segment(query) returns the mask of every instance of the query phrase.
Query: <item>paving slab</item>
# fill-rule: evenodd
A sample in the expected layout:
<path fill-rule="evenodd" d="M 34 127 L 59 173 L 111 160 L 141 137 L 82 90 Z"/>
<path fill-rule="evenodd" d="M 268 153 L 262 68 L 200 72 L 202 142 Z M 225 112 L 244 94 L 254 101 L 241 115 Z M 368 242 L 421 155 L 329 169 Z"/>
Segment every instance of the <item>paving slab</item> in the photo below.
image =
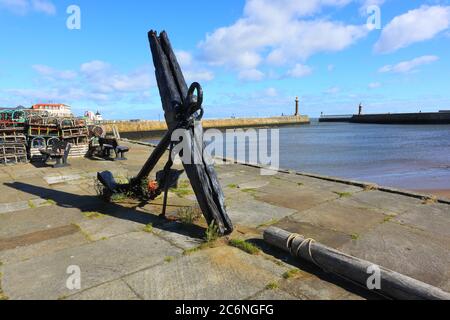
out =
<path fill-rule="evenodd" d="M 450 240 L 450 206 L 443 204 L 432 204 L 430 205 L 424 205 L 409 209 L 405 212 L 394 219 L 394 221 L 421 229 L 433 236 L 439 236 L 444 237 Z"/>
<path fill-rule="evenodd" d="M 247 196 L 246 198 L 227 200 L 227 210 L 230 217 L 234 224 L 239 225 L 243 225 L 256 228 L 257 227 L 275 220 L 279 220 L 296 212 L 295 210 L 278 206 L 275 206 L 265 202 L 256 200 Z"/>
<path fill-rule="evenodd" d="M 204 242 L 201 236 L 200 230 L 192 230 L 193 227 L 190 227 L 177 222 L 170 222 L 153 228 L 153 232 L 160 237 L 168 241 L 174 245 L 184 250 L 187 250 L 195 248 L 202 244 Z M 191 228 L 192 232 L 189 232 Z"/>
<path fill-rule="evenodd" d="M 79 209 L 69 208 L 62 208 L 58 206 L 51 206 L 44 208 L 37 208 L 2 214 L 0 216 L 0 238 L 8 238 L 21 235 L 29 234 L 35 232 L 78 223 L 84 219 Z"/>
<path fill-rule="evenodd" d="M 273 225 L 284 230 L 302 235 L 306 238 L 311 238 L 323 244 L 328 246 L 337 248 L 352 240 L 351 236 L 349 234 L 325 227 L 319 226 L 303 221 L 301 222 L 294 220 L 295 215 L 286 218 Z"/>
<path fill-rule="evenodd" d="M 388 213 L 396 214 L 400 214 L 407 211 L 407 210 L 414 209 L 418 207 L 424 206 L 423 201 L 419 199 L 376 190 L 370 190 L 372 191 L 361 192 L 353 195 L 352 200 L 356 201 L 362 204 L 370 207 L 374 207 L 382 210 Z"/>
<path fill-rule="evenodd" d="M 27 179 L 42 176 L 42 175 L 45 171 L 45 169 L 39 169 L 35 167 L 31 164 L 24 164 L 26 165 L 12 166 L 8 167 L 8 172 L 11 177 L 15 180 Z"/>
<path fill-rule="evenodd" d="M 306 210 L 327 202 L 339 198 L 336 194 L 328 191 L 322 192 L 321 191 L 302 186 L 295 185 L 283 186 L 270 185 L 257 190 L 259 193 L 254 197 L 258 200 L 274 205 L 292 209 L 299 212 Z"/>
<path fill-rule="evenodd" d="M 116 236 L 132 232 L 142 231 L 144 225 L 132 221 L 128 221 L 112 217 L 104 216 L 93 218 L 88 218 L 81 222 L 76 225 L 82 230 L 82 232 L 86 235 L 93 241 L 104 240 Z"/>
<path fill-rule="evenodd" d="M 36 257 L 45 256 L 64 249 L 80 246 L 86 244 L 90 242 L 81 232 L 77 232 L 77 233 L 48 240 L 25 246 L 17 247 L 13 249 L 4 251 L 0 251 L 0 261 L 4 264 L 11 264 L 25 261 Z"/>
<path fill-rule="evenodd" d="M 9 173 L 6 169 L 7 168 L 2 166 L 0 169 L 0 180 L 5 181 L 3 180 L 8 180 L 12 179 L 11 175 Z"/>
<path fill-rule="evenodd" d="M 114 301 L 121 300 L 139 300 L 139 298 L 130 288 L 125 282 L 119 279 L 84 291 L 66 298 L 65 300 L 103 300 L 107 301 L 110 300 Z"/>
<path fill-rule="evenodd" d="M 307 300 L 334 300 L 338 299 L 349 292 L 345 289 L 326 281 L 322 280 L 317 277 L 310 275 L 305 275 L 298 278 L 280 282 L 280 288 L 287 293 L 300 299 Z"/>
<path fill-rule="evenodd" d="M 78 180 L 84 178 L 79 174 L 74 174 L 70 175 L 57 175 L 45 176 L 44 179 L 49 185 L 59 184 L 75 180 Z"/>
<path fill-rule="evenodd" d="M 370 208 L 353 205 L 355 204 L 347 199 L 342 198 L 322 204 L 308 210 L 296 214 L 291 217 L 291 219 L 299 223 L 308 223 L 320 227 L 355 236 L 362 234 L 382 223 L 386 217 L 383 212 L 375 208 Z"/>
<path fill-rule="evenodd" d="M 154 235 L 140 232 L 124 235 L 78 247 L 67 249 L 48 255 L 31 259 L 27 261 L 18 263 L 5 265 L 3 269 L 4 277 L 2 283 L 5 294 L 12 299 L 58 299 L 78 292 L 67 289 L 66 282 L 69 276 L 66 272 L 69 266 L 79 266 L 81 270 L 81 291 L 112 280 L 118 279 L 123 276 L 162 263 L 165 256 L 175 256 L 180 255 L 182 251 L 172 246 L 167 242 Z"/>
<path fill-rule="evenodd" d="M 57 239 L 61 237 L 74 234 L 80 231 L 74 224 L 65 226 L 39 231 L 33 233 L 6 238 L 0 238 L 0 251 L 12 250 L 19 247 L 23 247 L 36 244 L 45 241 L 53 239 Z"/>
<path fill-rule="evenodd" d="M 287 271 L 286 267 L 278 265 L 259 256 L 251 256 L 237 249 L 229 247 L 219 247 L 198 252 L 159 266 L 123 278 L 141 298 L 148 300 L 177 300 L 188 299 L 201 300 L 205 299 L 220 300 L 245 299 L 254 295 L 263 290 L 270 282 L 279 280 L 282 274 Z"/>
<path fill-rule="evenodd" d="M 95 203 L 99 203 L 99 199 L 90 195 L 85 193 L 82 189 L 76 186 L 66 185 L 64 184 L 51 187 L 47 185 L 40 185 L 31 181 L 23 182 L 19 182 L 6 183 L 7 188 L 5 191 L 11 194 L 27 194 L 26 198 L 21 200 L 27 200 L 38 198 L 55 202 L 64 207 L 70 207 L 79 208 L 88 207 Z M 5 202 L 11 202 L 10 200 Z"/>
<path fill-rule="evenodd" d="M 445 273 L 445 280 L 440 284 L 441 288 L 447 292 L 450 292 L 450 271 L 447 271 L 446 275 Z"/>
<path fill-rule="evenodd" d="M 0 203 L 0 214 L 8 213 L 12 212 L 21 211 L 33 208 L 47 207 L 53 205 L 52 203 L 47 200 L 41 199 L 31 199 L 27 201 L 21 201 L 9 203 Z"/>
<path fill-rule="evenodd" d="M 6 203 L 22 201 L 27 201 L 31 199 L 38 198 L 46 199 L 46 194 L 45 190 L 50 191 L 49 187 L 45 181 L 40 177 L 32 177 L 30 178 L 25 178 L 18 180 L 13 179 L 5 181 L 0 181 L 0 203 Z M 28 191 L 39 190 L 44 191 L 37 195 L 33 193 Z"/>
<path fill-rule="evenodd" d="M 227 165 L 217 168 L 220 183 L 225 187 L 229 185 L 236 185 L 234 186 L 243 185 L 245 188 L 245 184 L 254 183 L 259 185 L 260 188 L 261 180 L 265 177 L 261 177 L 256 171 L 249 175 L 244 170 L 243 172 L 237 171 L 225 171 L 225 169 L 228 169 L 233 166 Z"/>
<path fill-rule="evenodd" d="M 448 287 L 448 274 L 450 263 L 450 241 L 439 238 L 438 239 L 423 231 L 393 222 L 387 222 L 380 225 L 369 232 L 363 235 L 356 241 L 349 242 L 340 249 L 344 252 L 414 278 L 434 286 L 439 287 L 445 291 L 450 291 L 450 287 Z"/>
<path fill-rule="evenodd" d="M 239 189 L 258 189 L 266 186 L 269 185 L 270 181 L 264 180 L 260 179 L 262 180 L 248 181 L 250 182 L 240 183 L 238 186 Z"/>
<path fill-rule="evenodd" d="M 336 192 L 345 193 L 349 193 L 354 194 L 363 191 L 361 187 L 348 184 L 341 183 L 325 180 L 315 178 L 293 173 L 279 173 L 273 178 L 278 180 L 278 184 L 283 186 L 284 185 L 292 183 L 323 192 L 329 192 L 333 193 Z"/>
<path fill-rule="evenodd" d="M 264 301 L 282 301 L 297 300 L 301 300 L 300 298 L 292 296 L 284 291 L 277 289 L 275 290 L 265 290 L 252 297 L 251 300 Z"/>

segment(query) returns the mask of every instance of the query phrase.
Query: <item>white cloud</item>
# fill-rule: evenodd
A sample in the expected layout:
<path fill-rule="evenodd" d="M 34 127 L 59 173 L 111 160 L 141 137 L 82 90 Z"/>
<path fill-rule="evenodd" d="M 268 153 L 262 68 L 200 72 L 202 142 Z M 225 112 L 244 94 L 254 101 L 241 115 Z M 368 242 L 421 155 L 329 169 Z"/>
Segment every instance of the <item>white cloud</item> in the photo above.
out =
<path fill-rule="evenodd" d="M 123 92 L 135 92 L 149 90 L 152 84 L 152 81 L 149 70 L 142 69 L 144 70 L 136 70 L 129 74 L 115 74 L 105 79 L 103 85 L 111 88 L 110 92 L 118 91 Z"/>
<path fill-rule="evenodd" d="M 153 82 L 152 80 L 150 68 L 140 68 L 127 74 L 116 72 L 111 66 L 111 65 L 102 61 L 96 60 L 82 64 L 80 69 L 82 74 L 88 81 L 93 89 L 97 93 L 129 92 L 135 92 L 145 90 L 150 88 Z"/>
<path fill-rule="evenodd" d="M 68 103 L 73 102 L 79 103 L 85 101 L 103 104 L 113 104 L 121 101 L 133 104 L 140 103 L 146 103 L 152 99 L 154 94 L 151 90 L 157 86 L 153 68 L 148 65 L 126 72 L 119 71 L 114 66 L 107 62 L 99 60 L 93 60 L 81 64 L 77 70 L 59 70 L 50 66 L 39 64 L 31 66 L 38 76 L 40 89 L 29 89 L 19 88 L 3 90 L 10 96 L 26 103 L 42 101 L 59 101 Z M 211 81 L 215 75 L 210 71 L 199 67 L 194 58 L 187 52 L 177 52 L 177 56 L 182 66 L 186 81 Z"/>
<path fill-rule="evenodd" d="M 271 87 L 269 88 L 267 88 L 264 93 L 265 93 L 266 96 L 271 97 L 276 97 L 278 96 L 278 92 L 275 88 Z"/>
<path fill-rule="evenodd" d="M 387 1 L 385 0 L 361 0 L 362 4 L 360 8 L 360 13 L 361 15 L 366 16 L 367 14 L 367 9 L 371 6 L 376 6 L 380 7 Z"/>
<path fill-rule="evenodd" d="M 150 89 L 156 86 L 153 71 L 149 66 L 144 66 L 126 73 L 122 73 L 115 70 L 110 64 L 103 61 L 96 60 L 84 63 L 80 66 L 79 71 L 67 70 L 62 71 L 45 65 L 34 65 L 33 68 L 38 75 L 46 81 L 40 81 L 40 89 L 25 89 L 21 88 L 4 90 L 7 94 L 27 103 L 54 101 L 69 103 L 74 102 L 86 101 L 98 103 L 115 103 L 119 101 L 127 101 L 131 103 L 142 103 L 149 100 Z"/>
<path fill-rule="evenodd" d="M 87 94 L 84 90 L 75 88 L 63 87 L 58 88 L 51 88 L 29 89 L 13 89 L 5 90 L 5 92 L 12 96 L 16 97 L 27 103 L 48 102 L 50 101 L 59 102 L 75 101 L 81 99 L 86 98 Z"/>
<path fill-rule="evenodd" d="M 25 15 L 31 12 L 35 12 L 42 13 L 49 15 L 56 15 L 56 8 L 52 1 L 48 0 L 0 0 L 0 9 L 4 9 L 9 11 L 15 14 L 21 15 Z"/>
<path fill-rule="evenodd" d="M 205 40 L 201 42 L 199 46 L 205 59 L 213 65 L 226 66 L 240 70 L 246 70 L 257 69 L 262 62 L 278 65 L 290 63 L 296 63 L 300 60 L 305 60 L 316 53 L 338 51 L 345 49 L 368 33 L 367 26 L 346 25 L 339 22 L 329 21 L 325 19 L 311 19 L 312 15 L 317 13 L 325 6 L 342 6 L 348 4 L 351 0 L 281 0 L 277 1 L 261 0 L 247 0 L 243 17 L 230 26 L 220 28 L 207 35 Z M 308 18 L 306 21 L 301 18 Z"/>
<path fill-rule="evenodd" d="M 73 79 L 77 77 L 77 73 L 74 71 L 68 70 L 60 71 L 45 65 L 35 65 L 31 67 L 38 73 L 43 76 L 47 79 L 55 81 L 58 80 L 69 80 Z"/>
<path fill-rule="evenodd" d="M 404 61 L 394 65 L 386 65 L 379 69 L 380 74 L 381 73 L 390 73 L 388 72 L 397 73 L 408 73 L 416 70 L 416 68 L 422 65 L 424 65 L 429 64 L 438 60 L 439 60 L 439 57 L 431 55 L 426 55 L 428 56 L 422 56 L 408 61 Z"/>
<path fill-rule="evenodd" d="M 271 20 L 293 16 L 296 17 L 300 17 L 309 16 L 318 12 L 325 6 L 337 6 L 337 7 L 346 5 L 352 1 L 350 0 L 280 0 L 276 1 L 270 0 L 247 0 L 244 10 L 245 16 L 250 17 L 256 20 Z"/>
<path fill-rule="evenodd" d="M 373 5 L 378 6 L 384 5 L 383 4 L 387 1 L 385 0 L 362 0 L 362 4 L 361 7 L 366 8 Z"/>
<path fill-rule="evenodd" d="M 379 82 L 373 82 L 369 84 L 368 87 L 370 89 L 375 89 L 381 87 L 381 83 Z"/>
<path fill-rule="evenodd" d="M 5 9 L 15 14 L 18 14 L 23 15 L 27 13 L 29 9 L 29 4 L 27 0 L 0 0 L 0 8 Z"/>
<path fill-rule="evenodd" d="M 248 70 L 244 70 L 240 71 L 238 77 L 240 80 L 247 81 L 259 81 L 263 79 L 265 75 L 264 73 L 256 69 L 250 69 Z"/>
<path fill-rule="evenodd" d="M 192 65 L 193 61 L 192 54 L 186 51 L 184 51 L 180 50 L 175 52 L 177 59 L 179 63 L 182 67 L 188 67 Z"/>
<path fill-rule="evenodd" d="M 422 6 L 419 8 L 408 12 L 402 15 L 395 17 L 383 30 L 380 38 L 374 48 L 377 53 L 390 53 L 415 43 L 431 39 L 441 32 L 449 28 L 450 22 L 450 6 Z"/>
<path fill-rule="evenodd" d="M 80 68 L 82 73 L 89 76 L 94 76 L 109 69 L 110 69 L 110 65 L 107 63 L 99 60 L 95 60 L 85 63 L 83 63 Z"/>
<path fill-rule="evenodd" d="M 335 86 L 333 87 L 331 87 L 324 91 L 324 93 L 331 95 L 333 95 L 339 93 L 341 91 L 339 87 Z"/>
<path fill-rule="evenodd" d="M 51 2 L 47 0 L 32 0 L 31 2 L 33 9 L 37 12 L 46 13 L 44 14 L 51 15 L 55 15 L 56 13 L 56 9 L 55 5 Z"/>
<path fill-rule="evenodd" d="M 185 70 L 187 71 L 183 71 L 185 79 L 188 84 L 193 82 L 206 81 L 204 82 L 210 81 L 214 79 L 214 73 L 210 71 L 199 71 Z"/>
<path fill-rule="evenodd" d="M 287 72 L 287 75 L 294 78 L 298 78 L 310 75 L 311 73 L 312 75 L 312 68 L 306 65 L 298 64 L 296 64 L 295 67 Z"/>
<path fill-rule="evenodd" d="M 180 50 L 175 52 L 176 56 L 184 75 L 186 82 L 190 83 L 196 81 L 210 81 L 214 79 L 214 73 L 211 71 L 204 68 L 199 65 L 190 52 Z"/>

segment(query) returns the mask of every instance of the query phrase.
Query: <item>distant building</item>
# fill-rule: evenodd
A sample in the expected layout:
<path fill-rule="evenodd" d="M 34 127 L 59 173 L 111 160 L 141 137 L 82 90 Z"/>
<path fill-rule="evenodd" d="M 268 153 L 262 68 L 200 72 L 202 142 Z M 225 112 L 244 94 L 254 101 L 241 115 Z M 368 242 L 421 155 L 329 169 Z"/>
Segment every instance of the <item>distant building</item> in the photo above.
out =
<path fill-rule="evenodd" d="M 85 113 L 85 117 L 89 119 L 90 121 L 95 122 L 103 121 L 104 120 L 102 115 L 101 115 L 99 111 L 98 110 L 95 114 L 93 111 L 86 111 Z"/>
<path fill-rule="evenodd" d="M 50 116 L 61 117 L 69 117 L 73 116 L 70 106 L 63 104 L 36 104 L 31 107 L 32 110 L 39 111 L 47 111 Z"/>
<path fill-rule="evenodd" d="M 98 110 L 95 115 L 96 121 L 102 121 L 104 120 L 103 117 L 99 112 Z"/>

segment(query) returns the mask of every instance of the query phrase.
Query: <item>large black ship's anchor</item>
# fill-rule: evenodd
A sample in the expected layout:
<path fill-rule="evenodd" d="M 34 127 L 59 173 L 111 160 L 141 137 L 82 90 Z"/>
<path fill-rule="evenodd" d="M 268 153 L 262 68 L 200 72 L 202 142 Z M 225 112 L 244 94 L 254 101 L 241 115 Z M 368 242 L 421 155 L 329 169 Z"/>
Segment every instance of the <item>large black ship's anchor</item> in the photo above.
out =
<path fill-rule="evenodd" d="M 224 203 L 224 195 L 213 165 L 205 159 L 202 127 L 201 122 L 204 112 L 203 105 L 203 91 L 201 85 L 195 82 L 188 88 L 180 67 L 174 53 L 166 32 L 162 32 L 159 37 L 155 31 L 150 31 L 148 35 L 154 63 L 156 77 L 167 124 L 168 130 L 139 173 L 126 184 L 118 184 L 111 173 L 107 171 L 98 174 L 98 179 L 102 184 L 109 195 L 121 193 L 127 193 L 146 200 L 152 200 L 164 192 L 163 216 L 165 214 L 167 203 L 167 195 L 169 188 L 176 186 L 179 177 L 184 171 L 172 170 L 175 146 L 180 141 L 172 141 L 172 134 L 179 129 L 184 129 L 188 139 L 182 142 L 190 148 L 190 159 L 182 159 L 184 169 L 189 179 L 203 214 L 208 224 L 214 223 L 222 235 L 230 234 L 233 230 L 233 225 L 227 214 Z M 157 186 L 149 192 L 148 183 L 148 177 L 164 154 L 169 148 L 170 152 L 169 159 L 164 169 L 156 174 Z"/>

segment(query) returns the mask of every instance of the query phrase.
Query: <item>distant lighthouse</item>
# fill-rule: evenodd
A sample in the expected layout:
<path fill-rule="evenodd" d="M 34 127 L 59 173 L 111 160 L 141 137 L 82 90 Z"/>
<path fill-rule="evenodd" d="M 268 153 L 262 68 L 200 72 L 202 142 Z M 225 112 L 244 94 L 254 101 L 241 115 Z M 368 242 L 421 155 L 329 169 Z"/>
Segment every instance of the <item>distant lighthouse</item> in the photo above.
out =
<path fill-rule="evenodd" d="M 296 97 L 295 103 L 296 107 L 295 112 L 295 116 L 300 116 L 299 111 L 299 97 Z"/>

